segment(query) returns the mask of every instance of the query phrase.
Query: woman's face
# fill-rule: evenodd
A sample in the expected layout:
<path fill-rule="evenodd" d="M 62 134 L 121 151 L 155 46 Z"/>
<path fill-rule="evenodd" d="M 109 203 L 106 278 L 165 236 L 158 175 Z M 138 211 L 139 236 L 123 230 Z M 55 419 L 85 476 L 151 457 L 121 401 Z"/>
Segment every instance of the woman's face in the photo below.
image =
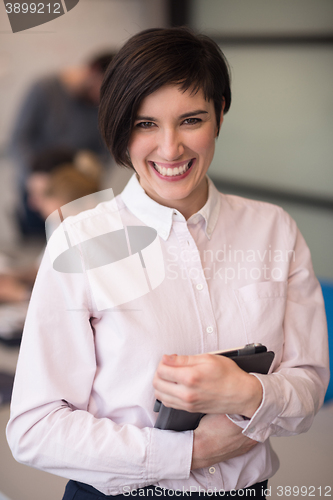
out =
<path fill-rule="evenodd" d="M 128 148 L 132 163 L 139 177 L 140 183 L 147 195 L 162 205 L 178 209 L 187 219 L 201 208 L 207 201 L 208 189 L 205 176 L 214 154 L 217 131 L 217 124 L 213 101 L 206 101 L 201 90 L 191 96 L 190 90 L 183 92 L 176 86 L 170 85 L 161 88 L 144 99 L 141 104 L 135 121 Z"/>

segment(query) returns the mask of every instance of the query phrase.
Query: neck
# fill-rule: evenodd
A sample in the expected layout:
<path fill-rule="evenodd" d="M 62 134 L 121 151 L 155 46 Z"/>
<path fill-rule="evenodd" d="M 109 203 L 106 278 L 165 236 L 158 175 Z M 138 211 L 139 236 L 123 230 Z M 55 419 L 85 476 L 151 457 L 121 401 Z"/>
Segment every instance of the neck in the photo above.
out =
<path fill-rule="evenodd" d="M 161 205 L 174 209 L 178 210 L 185 218 L 187 220 L 193 215 L 199 211 L 206 203 L 208 198 L 208 180 L 206 176 L 204 178 L 198 187 L 193 191 L 190 194 L 187 198 L 171 200 L 167 200 L 155 194 L 152 196 L 146 189 L 142 186 L 145 190 L 146 194 L 155 201 Z M 140 183 L 140 180 L 138 174 L 137 176 Z"/>

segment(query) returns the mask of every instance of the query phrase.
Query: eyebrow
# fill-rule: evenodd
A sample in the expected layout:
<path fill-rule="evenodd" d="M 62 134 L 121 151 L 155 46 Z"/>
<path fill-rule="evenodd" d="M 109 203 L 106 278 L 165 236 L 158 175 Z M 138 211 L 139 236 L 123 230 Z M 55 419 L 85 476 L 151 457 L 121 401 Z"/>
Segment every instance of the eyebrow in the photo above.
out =
<path fill-rule="evenodd" d="M 198 109 L 200 110 L 196 110 L 189 112 L 185 113 L 179 116 L 180 119 L 182 119 L 194 116 L 201 114 L 208 114 L 208 111 Z M 146 116 L 140 115 L 136 117 L 136 120 L 151 121 L 157 121 L 157 119 L 153 117 L 149 116 Z"/>

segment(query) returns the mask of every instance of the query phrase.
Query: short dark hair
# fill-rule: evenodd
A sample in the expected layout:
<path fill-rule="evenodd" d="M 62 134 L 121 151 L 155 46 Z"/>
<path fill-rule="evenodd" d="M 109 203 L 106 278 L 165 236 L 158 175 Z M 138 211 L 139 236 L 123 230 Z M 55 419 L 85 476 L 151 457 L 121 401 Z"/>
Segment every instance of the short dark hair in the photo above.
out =
<path fill-rule="evenodd" d="M 194 94 L 201 89 L 206 100 L 213 100 L 218 128 L 220 124 L 220 118 L 223 102 L 225 103 L 224 113 L 228 112 L 231 101 L 230 76 L 228 64 L 224 55 L 216 43 L 204 34 L 197 35 L 187 28 L 183 27 L 162 29 L 158 28 L 145 30 L 131 37 L 120 50 L 113 60 L 106 73 L 101 89 L 101 95 L 99 111 L 99 121 L 101 133 L 107 146 L 117 163 L 129 167 L 133 167 L 127 154 L 127 149 L 134 122 L 141 103 L 143 99 L 165 85 L 176 84 L 184 91 L 190 89 Z"/>

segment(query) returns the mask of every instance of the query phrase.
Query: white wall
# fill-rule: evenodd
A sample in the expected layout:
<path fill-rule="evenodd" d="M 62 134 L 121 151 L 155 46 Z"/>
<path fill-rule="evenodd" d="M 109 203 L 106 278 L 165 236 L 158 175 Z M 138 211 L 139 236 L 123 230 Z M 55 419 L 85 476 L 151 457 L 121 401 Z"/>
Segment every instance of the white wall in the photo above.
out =
<path fill-rule="evenodd" d="M 333 47 L 309 46 L 285 47 L 226 47 L 224 51 L 231 65 L 233 102 L 222 127 L 214 161 L 210 171 L 214 174 L 253 184 L 329 196 L 333 195 L 333 143 L 332 139 L 333 123 L 333 104 L 332 93 L 333 71 Z"/>
<path fill-rule="evenodd" d="M 326 32 L 332 33 L 333 9 L 333 0 L 191 0 L 193 13 L 191 23 L 196 29 L 228 35 L 238 33 L 257 34 L 262 33 L 295 34 Z"/>

